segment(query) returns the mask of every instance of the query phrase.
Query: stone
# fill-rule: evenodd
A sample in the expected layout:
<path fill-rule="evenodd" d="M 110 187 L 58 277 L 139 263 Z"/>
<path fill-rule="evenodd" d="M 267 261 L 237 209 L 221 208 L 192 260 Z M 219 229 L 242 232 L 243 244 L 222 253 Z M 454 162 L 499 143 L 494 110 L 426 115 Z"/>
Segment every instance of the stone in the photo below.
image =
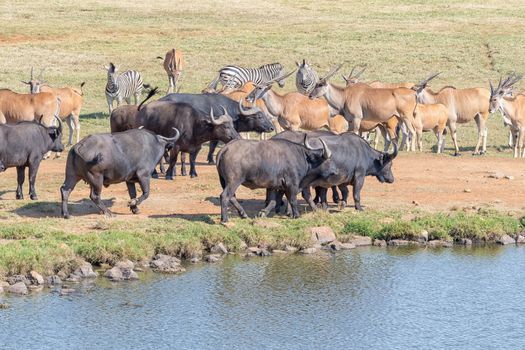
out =
<path fill-rule="evenodd" d="M 134 268 L 134 263 L 129 260 L 123 260 L 125 261 L 121 261 L 117 262 L 115 266 L 121 269 L 126 269 L 133 270 Z"/>
<path fill-rule="evenodd" d="M 14 275 L 7 278 L 7 282 L 11 285 L 13 285 L 19 282 L 23 282 L 27 286 L 31 284 L 31 282 L 25 277 L 27 276 L 19 275 Z"/>
<path fill-rule="evenodd" d="M 346 242 L 349 243 L 354 244 L 356 247 L 361 246 L 371 246 L 372 244 L 372 238 L 367 236 L 352 236 L 354 237 L 350 239 Z"/>
<path fill-rule="evenodd" d="M 73 272 L 73 275 L 75 275 L 81 278 L 95 278 L 97 277 L 97 273 L 93 271 L 92 265 L 88 262 L 84 261 L 82 262 L 81 262 L 79 267 Z"/>
<path fill-rule="evenodd" d="M 516 243 L 521 244 L 525 244 L 525 236 L 521 234 L 520 233 L 517 237 Z"/>
<path fill-rule="evenodd" d="M 248 247 L 246 250 L 251 253 L 255 255 L 258 255 L 260 253 L 261 249 L 259 247 L 255 247 L 251 246 L 253 247 Z"/>
<path fill-rule="evenodd" d="M 315 243 L 323 245 L 334 241 L 337 239 L 335 234 L 331 228 L 327 226 L 321 226 L 319 227 L 312 227 L 308 229 L 308 230 L 310 234 L 310 238 L 311 242 L 315 244 Z"/>
<path fill-rule="evenodd" d="M 387 245 L 387 244 L 386 240 L 376 239 L 373 244 L 375 246 L 382 247 L 386 247 Z"/>
<path fill-rule="evenodd" d="M 496 243 L 503 245 L 514 244 L 516 243 L 516 240 L 508 235 L 506 234 L 505 234 L 500 237 L 496 239 Z"/>
<path fill-rule="evenodd" d="M 412 203 L 413 204 L 416 206 L 419 206 L 419 202 L 415 200 L 413 200 Z"/>
<path fill-rule="evenodd" d="M 204 257 L 204 260 L 209 263 L 215 263 L 219 261 L 220 260 L 220 256 L 215 254 L 209 254 Z"/>
<path fill-rule="evenodd" d="M 443 240 L 432 240 L 427 242 L 427 247 L 436 248 L 438 247 L 449 248 L 453 246 L 452 242 L 447 241 Z"/>
<path fill-rule="evenodd" d="M 271 253 L 266 249 L 261 249 L 258 255 L 258 256 L 265 257 L 271 256 Z"/>
<path fill-rule="evenodd" d="M 130 270 L 128 275 L 126 276 L 127 278 L 125 279 L 132 280 L 138 280 L 139 278 L 138 274 L 133 270 Z"/>
<path fill-rule="evenodd" d="M 57 275 L 51 275 L 53 276 L 48 276 L 46 279 L 46 283 L 49 285 L 58 285 L 62 284 L 62 282 L 61 278 Z"/>
<path fill-rule="evenodd" d="M 180 265 L 181 261 L 177 258 L 172 256 L 161 254 L 156 254 L 150 262 L 150 266 L 153 270 L 153 271 L 165 273 L 180 273 L 186 270 Z"/>
<path fill-rule="evenodd" d="M 66 278 L 65 281 L 70 282 L 79 282 L 81 281 L 81 277 L 77 275 L 73 274 L 72 274 Z"/>
<path fill-rule="evenodd" d="M 222 255 L 228 254 L 228 250 L 227 249 L 224 245 L 223 243 L 218 243 L 211 248 L 210 251 L 211 254 L 224 254 Z"/>
<path fill-rule="evenodd" d="M 274 249 L 273 251 L 272 249 L 272 254 L 278 255 L 283 254 L 287 254 L 288 252 L 284 250 Z"/>
<path fill-rule="evenodd" d="M 34 291 L 39 291 L 43 290 L 44 286 L 42 285 L 31 285 L 27 288 L 33 292 Z"/>
<path fill-rule="evenodd" d="M 6 291 L 9 293 L 21 295 L 25 295 L 28 294 L 28 289 L 25 283 L 20 281 L 13 284 L 6 288 Z"/>
<path fill-rule="evenodd" d="M 428 241 L 429 235 L 428 231 L 426 230 L 422 230 L 419 235 L 418 238 L 418 240 L 424 241 L 424 242 Z"/>
<path fill-rule="evenodd" d="M 10 306 L 8 303 L 0 303 L 0 309 L 8 309 Z"/>
<path fill-rule="evenodd" d="M 313 254 L 317 252 L 317 249 L 313 247 L 309 247 L 311 248 L 305 248 L 300 250 L 299 253 L 304 254 Z"/>
<path fill-rule="evenodd" d="M 469 246 L 473 244 L 472 240 L 467 238 L 461 238 L 456 241 L 459 243 L 459 244 Z"/>
<path fill-rule="evenodd" d="M 356 247 L 356 245 L 352 243 L 341 243 L 341 245 L 340 246 L 342 250 L 348 250 L 355 249 Z"/>
<path fill-rule="evenodd" d="M 409 241 L 407 240 L 398 239 L 394 239 L 387 242 L 388 246 L 405 246 L 413 244 L 416 244 L 416 242 Z"/>
<path fill-rule="evenodd" d="M 288 245 L 285 246 L 285 251 L 289 253 L 294 253 L 298 251 L 298 248 Z"/>
<path fill-rule="evenodd" d="M 112 281 L 122 281 L 124 278 L 123 274 L 121 270 L 121 269 L 116 266 L 108 270 L 104 273 L 104 276 Z"/>
<path fill-rule="evenodd" d="M 509 180 L 514 180 L 514 176 L 508 175 L 506 175 L 505 178 Z"/>
<path fill-rule="evenodd" d="M 503 179 L 505 176 L 505 174 L 501 172 L 493 172 L 487 177 L 492 178 L 499 179 Z"/>
<path fill-rule="evenodd" d="M 324 245 L 323 249 L 329 250 L 332 251 L 339 251 L 342 249 L 341 246 L 342 243 L 338 241 L 334 241 L 329 243 L 325 245 Z"/>
<path fill-rule="evenodd" d="M 70 288 L 66 287 L 62 287 L 60 291 L 59 292 L 59 296 L 66 296 L 71 294 L 75 292 L 75 289 Z"/>
<path fill-rule="evenodd" d="M 471 189 L 469 188 L 465 188 L 463 192 L 466 193 L 471 193 Z"/>
<path fill-rule="evenodd" d="M 33 270 L 34 271 L 30 271 L 28 278 L 31 282 L 32 284 L 37 285 L 42 285 L 46 282 L 45 281 L 42 275 L 41 275 L 37 272 Z"/>
<path fill-rule="evenodd" d="M 194 264 L 197 263 L 198 263 L 202 260 L 198 257 L 195 257 L 191 258 L 190 262 Z"/>

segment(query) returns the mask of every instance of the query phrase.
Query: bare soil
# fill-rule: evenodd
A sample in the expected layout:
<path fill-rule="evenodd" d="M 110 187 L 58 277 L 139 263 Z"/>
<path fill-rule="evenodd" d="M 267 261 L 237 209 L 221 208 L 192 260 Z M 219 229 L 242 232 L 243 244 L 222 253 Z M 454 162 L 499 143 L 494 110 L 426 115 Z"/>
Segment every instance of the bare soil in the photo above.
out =
<path fill-rule="evenodd" d="M 395 160 L 393 169 L 396 180 L 394 184 L 383 184 L 371 177 L 367 178 L 362 195 L 362 202 L 365 208 L 382 209 L 411 209 L 416 207 L 430 211 L 440 211 L 463 210 L 470 208 L 489 207 L 503 211 L 522 211 L 525 207 L 523 192 L 525 185 L 525 161 L 506 158 L 497 158 L 489 156 L 475 157 L 468 155 L 454 157 L 447 155 L 419 154 L 402 154 Z M 174 181 L 168 181 L 163 178 L 152 180 L 150 197 L 141 205 L 141 214 L 132 216 L 127 206 L 129 199 L 125 184 L 114 185 L 104 189 L 102 195 L 106 203 L 119 219 L 139 219 L 174 216 L 188 218 L 220 214 L 218 198 L 221 191 L 215 166 L 205 163 L 205 152 L 201 152 L 197 169 L 199 177 L 192 179 L 188 176 L 177 176 Z M 28 199 L 27 179 L 24 187 L 25 201 L 15 201 L 16 175 L 15 169 L 9 169 L 0 175 L 0 210 L 16 214 L 6 216 L 3 220 L 32 220 L 33 218 L 56 217 L 60 215 L 60 199 L 59 188 L 64 179 L 65 153 L 62 158 L 42 161 L 37 180 L 37 192 L 40 200 L 34 204 Z M 101 217 L 89 198 L 89 187 L 81 181 L 70 196 L 70 210 L 81 226 Z M 254 191 L 241 187 L 236 195 L 251 215 L 263 207 L 264 190 Z M 499 177 L 510 175 L 511 179 L 490 177 L 497 172 Z M 330 210 L 336 210 L 335 206 Z"/>

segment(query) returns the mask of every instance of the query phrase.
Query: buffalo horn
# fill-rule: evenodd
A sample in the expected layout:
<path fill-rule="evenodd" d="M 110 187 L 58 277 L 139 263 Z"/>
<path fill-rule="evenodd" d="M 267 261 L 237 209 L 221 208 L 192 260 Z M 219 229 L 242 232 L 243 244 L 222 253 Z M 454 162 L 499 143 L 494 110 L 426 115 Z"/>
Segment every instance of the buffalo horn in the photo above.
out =
<path fill-rule="evenodd" d="M 243 98 L 239 99 L 239 107 L 241 114 L 246 116 L 251 115 L 252 115 L 258 112 L 258 108 L 257 107 L 253 107 L 248 109 L 244 109 L 243 105 L 242 104 L 242 99 Z"/>
<path fill-rule="evenodd" d="M 321 139 L 319 139 L 323 146 L 323 158 L 326 159 L 330 159 L 332 155 L 332 153 L 331 151 L 326 144 L 324 140 L 320 138 Z"/>
<path fill-rule="evenodd" d="M 176 134 L 175 136 L 170 138 L 164 137 L 160 135 L 158 135 L 159 138 L 167 142 L 175 142 L 179 139 L 180 135 L 180 133 L 178 129 L 174 127 L 171 128 L 174 129 Z"/>

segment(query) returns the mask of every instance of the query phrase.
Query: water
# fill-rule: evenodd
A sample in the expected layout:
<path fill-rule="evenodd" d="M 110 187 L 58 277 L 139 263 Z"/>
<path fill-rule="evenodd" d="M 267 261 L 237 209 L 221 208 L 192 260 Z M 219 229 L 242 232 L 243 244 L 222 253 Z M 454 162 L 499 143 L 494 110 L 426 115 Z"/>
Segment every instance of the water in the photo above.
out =
<path fill-rule="evenodd" d="M 99 279 L 94 287 L 84 287 L 80 295 L 64 297 L 46 292 L 25 297 L 0 297 L 12 305 L 10 309 L 0 311 L 0 349 L 328 349 L 525 349 L 525 309 L 522 297 L 524 292 L 525 247 L 487 247 L 473 249 L 461 248 L 437 250 L 364 248 L 334 255 L 308 256 L 279 256 L 249 259 L 229 258 L 221 264 L 189 267 L 188 272 L 178 276 L 150 274 L 142 275 L 144 281 L 114 284 Z"/>

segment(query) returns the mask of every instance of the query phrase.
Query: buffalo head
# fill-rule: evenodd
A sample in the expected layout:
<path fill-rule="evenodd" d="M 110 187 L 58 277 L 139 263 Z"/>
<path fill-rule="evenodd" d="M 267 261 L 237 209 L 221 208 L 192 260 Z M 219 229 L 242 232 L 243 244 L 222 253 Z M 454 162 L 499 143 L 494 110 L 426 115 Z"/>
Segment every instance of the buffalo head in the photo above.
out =
<path fill-rule="evenodd" d="M 216 118 L 215 117 L 212 108 L 210 111 L 210 118 L 209 122 L 208 122 L 213 129 L 213 138 L 220 140 L 225 143 L 227 143 L 235 139 L 239 139 L 240 137 L 234 126 L 233 120 L 224 107 L 221 104 L 222 115 Z"/>
<path fill-rule="evenodd" d="M 393 143 L 394 150 L 391 154 L 386 152 L 380 153 L 379 158 L 374 161 L 375 169 L 375 174 L 374 174 L 381 183 L 394 183 L 394 176 L 391 169 L 393 160 L 397 156 L 398 152 L 398 148 L 396 143 Z"/>

